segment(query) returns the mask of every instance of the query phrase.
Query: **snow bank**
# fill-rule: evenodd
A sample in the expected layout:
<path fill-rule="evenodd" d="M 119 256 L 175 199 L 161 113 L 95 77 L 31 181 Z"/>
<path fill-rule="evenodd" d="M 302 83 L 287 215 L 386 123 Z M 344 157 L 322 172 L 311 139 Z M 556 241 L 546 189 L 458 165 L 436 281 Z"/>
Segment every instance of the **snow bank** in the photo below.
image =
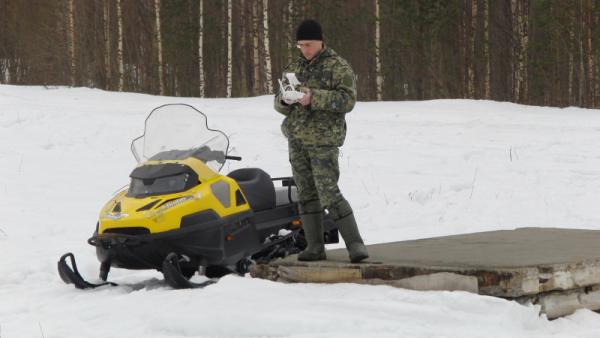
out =
<path fill-rule="evenodd" d="M 113 269 L 110 277 L 125 286 L 81 292 L 62 284 L 56 272 L 56 261 L 64 251 L 75 252 L 83 275 L 96 277 L 98 265 L 93 248 L 84 242 L 93 231 L 99 209 L 110 195 L 128 182 L 128 174 L 136 164 L 129 150 L 129 141 L 143 132 L 143 121 L 152 108 L 167 103 L 188 103 L 209 115 L 209 127 L 224 130 L 230 137 L 233 155 L 243 156 L 243 161 L 228 163 L 226 172 L 242 167 L 262 167 L 274 176 L 288 175 L 287 145 L 278 128 L 283 118 L 272 109 L 272 98 L 216 99 L 175 98 L 77 88 L 16 87 L 0 85 L 0 271 L 0 338 L 31 337 L 381 337 L 547 337 L 600 337 L 600 315 L 584 310 L 551 322 L 537 315 L 539 309 L 499 299 L 458 292 L 418 292 L 381 286 L 349 285 L 288 285 L 232 276 L 224 277 L 218 284 L 202 290 L 169 290 L 157 272 Z M 600 114 L 599 110 L 545 108 L 487 101 L 439 100 L 420 102 L 360 103 L 347 117 L 349 134 L 340 159 L 342 191 L 354 207 L 366 243 L 373 243 L 528 226 L 600 229 L 600 215 L 595 208 L 600 192 Z"/>

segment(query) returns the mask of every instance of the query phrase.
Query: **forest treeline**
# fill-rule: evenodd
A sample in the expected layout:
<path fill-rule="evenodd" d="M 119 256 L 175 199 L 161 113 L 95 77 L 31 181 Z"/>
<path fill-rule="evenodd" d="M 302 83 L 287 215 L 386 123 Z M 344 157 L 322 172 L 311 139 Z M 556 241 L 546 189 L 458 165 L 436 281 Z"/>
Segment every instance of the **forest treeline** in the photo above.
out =
<path fill-rule="evenodd" d="M 0 0 L 0 83 L 50 86 L 55 85 L 86 86 L 118 91 L 130 91 L 179 96 L 222 97 L 256 96 L 273 92 L 283 67 L 299 54 L 294 41 L 295 26 L 305 18 L 319 19 L 323 27 L 326 43 L 350 62 L 358 77 L 359 100 L 417 100 L 447 98 L 491 99 L 538 105 L 600 107 L 600 0 L 288 0 Z"/>

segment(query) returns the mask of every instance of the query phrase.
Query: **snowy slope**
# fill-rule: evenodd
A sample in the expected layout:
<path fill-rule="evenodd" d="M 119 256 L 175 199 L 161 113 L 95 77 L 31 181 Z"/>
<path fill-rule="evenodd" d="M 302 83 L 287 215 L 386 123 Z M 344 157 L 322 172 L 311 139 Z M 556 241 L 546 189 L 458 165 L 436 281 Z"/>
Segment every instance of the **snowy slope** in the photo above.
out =
<path fill-rule="evenodd" d="M 228 164 L 226 172 L 240 167 L 262 167 L 274 176 L 288 175 L 287 146 L 278 128 L 283 118 L 272 109 L 271 97 L 235 99 L 174 98 L 76 88 L 17 87 L 0 85 L 0 308 L 0 338 L 31 337 L 475 337 L 600 337 L 600 314 L 582 310 L 569 317 L 551 321 L 537 315 L 539 308 L 461 292 L 418 292 L 382 286 L 340 285 L 287 285 L 233 276 L 224 277 L 218 284 L 202 290 L 171 290 L 164 286 L 159 273 L 152 271 L 132 272 L 113 268 L 110 278 L 126 286 L 83 292 L 64 285 L 56 273 L 56 261 L 64 251 L 74 251 L 83 275 L 94 278 L 99 267 L 92 247 L 84 243 L 93 231 L 99 209 L 111 194 L 128 182 L 128 174 L 136 163 L 129 151 L 130 140 L 143 132 L 144 119 L 152 108 L 167 103 L 188 103 L 208 114 L 210 127 L 223 130 L 230 136 L 233 152 L 245 160 Z M 348 117 L 348 137 L 340 158 L 342 191 L 354 207 L 366 243 L 374 243 L 526 226 L 600 229 L 600 214 L 595 204 L 600 196 L 600 111 L 574 108 L 564 109 L 533 107 L 486 101 L 438 100 L 421 102 L 360 103 Z"/>

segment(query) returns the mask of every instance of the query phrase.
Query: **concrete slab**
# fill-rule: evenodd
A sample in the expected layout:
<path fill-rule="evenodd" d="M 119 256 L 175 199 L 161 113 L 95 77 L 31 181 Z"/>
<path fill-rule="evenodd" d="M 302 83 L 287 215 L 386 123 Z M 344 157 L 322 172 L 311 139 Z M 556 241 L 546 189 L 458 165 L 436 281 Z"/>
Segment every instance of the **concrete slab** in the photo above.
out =
<path fill-rule="evenodd" d="M 545 228 L 522 228 L 514 230 L 505 230 L 369 245 L 370 259 L 358 264 L 349 263 L 346 249 L 327 250 L 328 260 L 317 262 L 299 262 L 295 255 L 266 264 L 260 264 L 253 267 L 251 276 L 285 282 L 313 282 L 328 283 L 349 282 L 369 284 L 383 284 L 419 290 L 461 290 L 499 297 L 524 300 L 540 303 L 546 312 L 561 313 L 583 307 L 595 310 L 600 309 L 598 290 L 600 283 L 600 231 L 592 230 Z M 563 310 L 548 310 L 557 308 L 562 299 L 569 299 L 571 304 Z M 568 290 L 570 295 L 559 293 Z"/>
<path fill-rule="evenodd" d="M 526 296 L 515 299 L 518 302 L 524 304 L 530 303 L 537 304 L 541 306 L 540 312 L 546 314 L 548 318 L 555 318 L 571 314 L 577 310 L 584 308 L 597 311 L 600 309 L 600 285 L 586 287 L 570 290 L 546 292 L 531 296 Z"/>

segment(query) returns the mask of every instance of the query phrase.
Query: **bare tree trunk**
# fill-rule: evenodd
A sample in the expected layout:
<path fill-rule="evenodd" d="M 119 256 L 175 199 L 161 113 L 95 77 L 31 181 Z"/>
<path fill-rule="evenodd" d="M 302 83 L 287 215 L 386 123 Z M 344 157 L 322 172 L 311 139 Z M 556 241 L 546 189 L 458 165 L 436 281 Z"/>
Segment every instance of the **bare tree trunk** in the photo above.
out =
<path fill-rule="evenodd" d="M 203 20 L 204 20 L 203 6 L 204 0 L 199 0 L 199 26 L 198 55 L 199 77 L 199 91 L 200 97 L 205 97 L 205 81 L 203 51 L 203 38 L 204 24 Z"/>
<path fill-rule="evenodd" d="M 261 78 L 260 65 L 259 42 L 259 38 L 258 21 L 259 20 L 258 13 L 258 2 L 254 0 L 252 6 L 253 28 L 253 49 L 254 81 L 255 79 L 254 88 L 254 95 L 261 94 L 262 92 Z"/>
<path fill-rule="evenodd" d="M 515 102 L 519 102 L 521 85 L 522 80 L 521 75 L 521 46 L 520 42 L 521 36 L 521 21 L 522 19 L 520 15 L 519 6 L 520 2 L 517 0 L 512 0 L 514 7 L 512 9 L 513 13 L 513 35 L 516 41 L 515 52 L 515 58 L 516 66 L 514 72 L 514 95 L 513 99 Z"/>
<path fill-rule="evenodd" d="M 580 3 L 579 16 L 579 40 L 578 38 L 579 46 L 579 101 L 578 105 L 582 107 L 585 103 L 584 96 L 585 77 L 584 72 L 584 60 L 583 33 L 584 28 L 583 25 L 583 5 L 584 4 Z"/>
<path fill-rule="evenodd" d="M 238 75 L 239 89 L 239 96 L 243 96 L 245 97 L 249 96 L 248 86 L 246 81 L 247 77 L 247 69 L 244 65 L 246 58 L 245 52 L 247 48 L 246 31 L 247 27 L 246 20 L 246 0 L 239 0 L 239 12 L 238 17 L 239 33 L 239 37 L 234 37 L 240 39 L 239 48 L 238 59 L 243 61 L 236 63 L 236 71 Z"/>
<path fill-rule="evenodd" d="M 587 16 L 587 38 L 588 64 L 587 81 L 589 85 L 589 95 L 588 93 L 589 101 L 588 106 L 594 109 L 595 105 L 595 94 L 594 71 L 594 66 L 592 38 L 592 4 L 591 0 L 588 0 L 586 9 L 587 13 L 586 18 Z"/>
<path fill-rule="evenodd" d="M 513 18 L 517 24 L 513 24 L 516 42 L 517 40 L 516 53 L 516 59 L 517 65 L 515 70 L 514 93 L 514 98 L 515 102 L 526 102 L 528 93 L 527 92 L 527 64 L 528 58 L 527 54 L 528 44 L 528 13 L 529 11 L 528 0 L 520 1 L 512 0 Z"/>
<path fill-rule="evenodd" d="M 593 108 L 598 108 L 600 101 L 599 93 L 600 85 L 600 53 L 597 47 L 596 50 L 591 52 L 594 54 L 595 59 L 594 80 L 594 101 L 597 105 Z M 599 23 L 600 16 L 598 12 L 598 8 L 591 7 L 590 10 L 593 14 L 593 24 L 596 28 Z"/>
<path fill-rule="evenodd" d="M 161 25 L 160 14 L 160 10 L 161 4 L 160 0 L 154 0 L 155 22 L 155 36 L 157 47 L 158 71 L 159 83 L 159 95 L 165 95 L 164 88 L 164 78 L 163 67 L 162 44 Z"/>
<path fill-rule="evenodd" d="M 569 40 L 570 44 L 568 50 L 569 56 L 568 73 L 569 71 L 568 82 L 568 100 L 567 105 L 572 105 L 573 101 L 573 87 L 574 63 L 574 59 L 573 48 L 575 43 L 574 28 L 575 17 L 574 13 L 568 17 L 570 18 L 569 27 Z"/>
<path fill-rule="evenodd" d="M 521 100 L 526 103 L 528 100 L 528 57 L 529 35 L 529 0 L 526 0 L 521 3 L 521 42 L 520 51 L 521 59 L 520 57 L 521 87 Z"/>
<path fill-rule="evenodd" d="M 551 105 L 553 100 L 561 107 L 565 107 L 565 96 L 563 90 L 562 92 L 563 82 L 561 76 L 562 54 L 560 45 L 556 43 L 560 34 L 559 32 L 555 31 L 550 36 L 550 49 L 554 54 L 554 59 L 555 61 L 552 70 L 551 83 L 548 83 L 547 89 L 544 92 L 544 100 L 543 105 L 547 106 Z M 550 4 L 550 17 L 554 17 L 556 14 L 556 5 L 551 3 Z"/>
<path fill-rule="evenodd" d="M 468 98 L 475 98 L 475 73 L 474 69 L 475 57 L 475 41 L 476 29 L 477 17 L 478 5 L 477 0 L 471 0 L 471 5 L 469 37 L 469 43 L 467 71 L 468 75 Z"/>
<path fill-rule="evenodd" d="M 263 0 L 263 25 L 264 35 L 263 42 L 264 40 L 265 66 L 265 71 L 267 90 L 268 95 L 273 93 L 272 80 L 271 67 L 270 44 L 269 32 L 268 17 L 268 0 Z"/>
<path fill-rule="evenodd" d="M 465 99 L 469 97 L 468 82 L 468 75 L 469 55 L 468 40 L 469 42 L 468 33 L 467 14 L 465 9 L 465 14 L 460 16 L 460 21 L 458 27 L 458 42 L 459 58 L 460 62 L 462 62 L 459 66 L 461 71 L 460 76 L 461 85 L 460 92 L 460 96 Z M 464 1 L 465 7 L 467 2 L 468 1 Z"/>
<path fill-rule="evenodd" d="M 75 49 L 75 38 L 74 15 L 74 0 L 68 0 L 68 14 L 69 26 L 68 30 L 69 40 L 68 38 L 69 44 L 70 70 L 70 85 L 75 87 L 75 74 L 76 70 Z"/>
<path fill-rule="evenodd" d="M 483 15 L 484 19 L 484 58 L 486 63 L 486 67 L 484 83 L 484 99 L 490 99 L 490 86 L 491 70 L 491 66 L 489 50 L 489 42 L 490 44 L 489 35 L 489 0 L 484 0 L 484 11 Z"/>
<path fill-rule="evenodd" d="M 593 108 L 598 108 L 598 104 L 600 101 L 599 86 L 600 88 L 600 67 L 597 66 L 595 69 L 595 86 L 594 97 L 595 97 L 594 101 L 596 102 L 597 106 Z M 600 55 L 596 53 L 595 57 L 596 61 L 595 63 L 596 65 L 600 65 Z"/>
<path fill-rule="evenodd" d="M 227 17 L 227 59 L 227 73 L 226 77 L 227 85 L 227 92 L 226 97 L 230 99 L 232 92 L 232 0 L 227 0 L 227 8 L 228 12 Z"/>
<path fill-rule="evenodd" d="M 124 82 L 124 76 L 123 53 L 123 30 L 122 13 L 121 0 L 117 0 L 117 11 L 118 31 L 118 35 L 117 58 L 119 74 L 119 81 L 118 90 L 123 92 Z"/>
<path fill-rule="evenodd" d="M 111 58 L 110 27 L 110 0 L 104 0 L 103 13 L 104 42 L 105 48 L 104 58 L 105 68 L 105 89 L 110 91 L 111 75 L 111 66 L 110 62 Z"/>
<path fill-rule="evenodd" d="M 294 13 L 294 1 L 292 0 L 288 0 L 287 21 L 287 49 L 288 47 L 287 54 L 287 62 L 288 64 L 292 62 L 293 54 L 292 52 L 294 39 L 293 21 Z"/>
<path fill-rule="evenodd" d="M 377 88 L 376 93 L 377 101 L 381 101 L 383 98 L 383 78 L 381 70 L 380 49 L 380 0 L 375 0 L 375 52 L 376 74 L 376 82 Z"/>
<path fill-rule="evenodd" d="M 519 45 L 518 41 L 519 31 L 518 26 L 519 28 L 518 12 L 517 8 L 518 0 L 511 0 L 510 4 L 512 33 L 511 60 L 512 90 L 512 102 L 518 102 L 519 92 L 518 69 L 519 61 L 518 63 L 519 55 Z"/>

